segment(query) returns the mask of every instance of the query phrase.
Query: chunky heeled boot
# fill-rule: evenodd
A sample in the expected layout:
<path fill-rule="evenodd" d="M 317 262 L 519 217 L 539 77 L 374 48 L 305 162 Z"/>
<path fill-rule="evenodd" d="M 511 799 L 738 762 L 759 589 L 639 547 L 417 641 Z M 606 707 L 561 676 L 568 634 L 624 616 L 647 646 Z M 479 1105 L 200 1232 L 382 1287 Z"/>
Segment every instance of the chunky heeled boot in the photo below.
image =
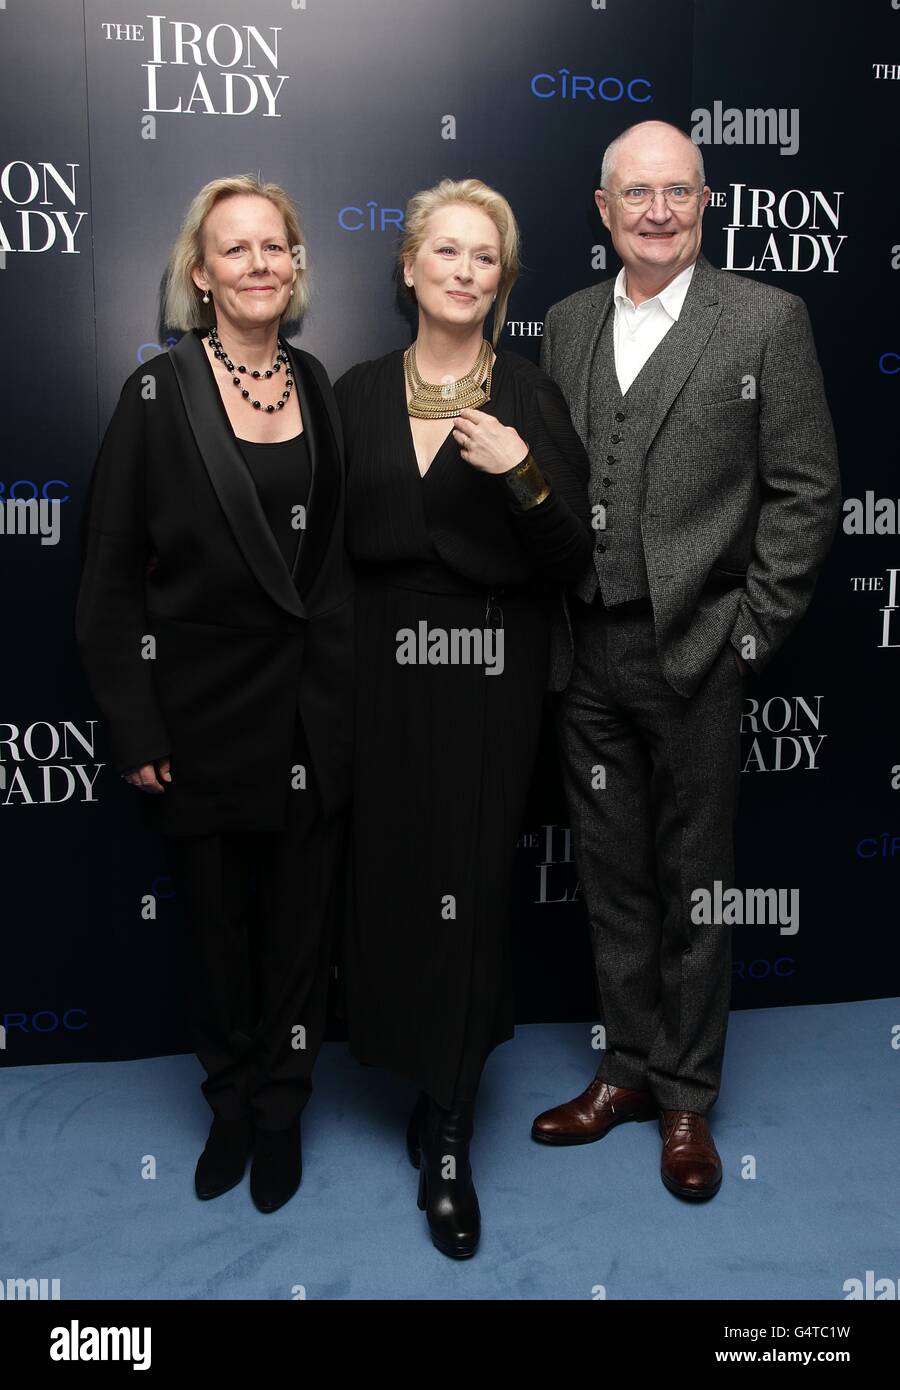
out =
<path fill-rule="evenodd" d="M 467 1258 L 475 1254 L 480 1236 L 480 1210 L 473 1182 L 469 1156 L 469 1143 L 472 1135 L 474 1106 L 472 1102 L 450 1110 L 442 1109 L 428 1096 L 421 1128 L 421 1156 L 418 1207 L 425 1211 L 433 1243 L 443 1253 L 452 1258 Z"/>
<path fill-rule="evenodd" d="M 235 1186 L 243 1179 L 247 1159 L 252 1147 L 252 1120 L 248 1115 L 236 1120 L 225 1120 L 218 1116 L 213 1119 L 206 1144 L 196 1166 L 195 1177 L 195 1191 L 200 1200 L 208 1200 L 221 1195 Z"/>

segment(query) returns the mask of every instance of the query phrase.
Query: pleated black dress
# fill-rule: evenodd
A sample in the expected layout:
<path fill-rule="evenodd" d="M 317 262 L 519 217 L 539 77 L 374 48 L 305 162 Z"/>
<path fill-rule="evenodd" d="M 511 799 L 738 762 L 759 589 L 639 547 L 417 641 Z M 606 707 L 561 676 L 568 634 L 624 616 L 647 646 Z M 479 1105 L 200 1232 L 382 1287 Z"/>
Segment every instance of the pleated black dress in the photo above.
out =
<path fill-rule="evenodd" d="M 357 654 L 356 740 L 348 917 L 342 958 L 350 1049 L 361 1062 L 386 1067 L 410 1078 L 446 1108 L 473 1098 L 487 1053 L 514 1033 L 508 902 L 514 851 L 536 755 L 548 666 L 550 619 L 564 583 L 581 572 L 590 554 L 588 461 L 557 386 L 532 363 L 512 353 L 498 353 L 487 411 L 518 430 L 552 488 L 549 497 L 528 511 L 517 506 L 502 476 L 484 474 L 464 461 L 450 433 L 424 477 L 419 473 L 406 405 L 402 350 L 352 368 L 335 386 L 344 426 L 348 473 L 347 537 L 357 579 Z M 485 663 L 406 664 L 396 658 L 410 630 L 427 659 L 432 634 L 488 628 L 496 632 Z"/>

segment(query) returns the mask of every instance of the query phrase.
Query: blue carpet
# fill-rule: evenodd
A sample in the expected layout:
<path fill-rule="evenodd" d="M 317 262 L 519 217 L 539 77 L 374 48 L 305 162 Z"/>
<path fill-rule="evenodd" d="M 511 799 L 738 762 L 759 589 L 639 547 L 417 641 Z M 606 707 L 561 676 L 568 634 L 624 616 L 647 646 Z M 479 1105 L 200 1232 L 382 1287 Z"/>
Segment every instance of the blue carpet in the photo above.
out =
<path fill-rule="evenodd" d="M 197 1087 L 203 1075 L 193 1056 L 113 1063 L 19 1067 L 0 1073 L 0 1175 L 4 1204 L 0 1278 L 59 1278 L 61 1298 L 290 1299 L 302 1288 L 309 1299 L 593 1299 L 669 1299 L 841 1299 L 846 1278 L 900 1278 L 897 1156 L 900 1151 L 899 1052 L 891 1048 L 891 1028 L 900 1021 L 900 999 L 740 1012 L 731 1017 L 722 1096 L 711 1119 L 726 1174 L 719 1196 L 705 1205 L 686 1204 L 666 1192 L 658 1176 L 660 1142 L 655 1124 L 624 1125 L 596 1144 L 556 1150 L 529 1140 L 532 1115 L 581 1091 L 596 1067 L 588 1025 L 530 1025 L 490 1057 L 479 1100 L 472 1160 L 483 1214 L 482 1247 L 472 1261 L 452 1262 L 433 1249 L 416 1202 L 417 1176 L 405 1157 L 404 1130 L 414 1090 L 401 1080 L 356 1065 L 342 1044 L 325 1045 L 316 1070 L 316 1091 L 303 1117 L 304 1177 L 298 1194 L 276 1214 L 260 1215 L 250 1201 L 249 1180 L 219 1199 L 201 1204 L 193 1194 L 193 1170 L 208 1131 L 209 1113 Z M 756 1178 L 743 1178 L 749 1156 L 755 1160 Z M 155 1160 L 155 1179 L 141 1174 Z"/>

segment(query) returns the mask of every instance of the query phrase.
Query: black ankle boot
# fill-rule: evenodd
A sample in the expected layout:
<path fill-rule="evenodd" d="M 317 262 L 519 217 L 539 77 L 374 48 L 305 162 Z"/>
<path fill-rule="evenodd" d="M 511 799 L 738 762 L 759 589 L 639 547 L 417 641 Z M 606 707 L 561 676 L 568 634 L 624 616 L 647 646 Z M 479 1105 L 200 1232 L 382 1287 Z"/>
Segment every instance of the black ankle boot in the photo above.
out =
<path fill-rule="evenodd" d="M 420 1091 L 411 1115 L 407 1130 L 406 1142 L 409 1159 L 411 1164 L 414 1168 L 419 1169 L 421 1160 L 421 1129 L 426 1116 L 428 1104 L 428 1096 L 424 1091 Z"/>
<path fill-rule="evenodd" d="M 276 1131 L 255 1128 L 253 1162 L 251 1167 L 250 1184 L 252 1199 L 259 1210 L 266 1213 L 274 1212 L 293 1196 L 300 1184 L 302 1173 L 301 1132 L 299 1118 L 286 1128 Z"/>
<path fill-rule="evenodd" d="M 247 1159 L 252 1147 L 252 1123 L 249 1115 L 236 1120 L 228 1121 L 217 1116 L 213 1119 L 206 1145 L 196 1165 L 195 1178 L 195 1192 L 202 1201 L 220 1196 L 243 1180 Z"/>
<path fill-rule="evenodd" d="M 473 1102 L 449 1111 L 439 1107 L 429 1096 L 421 1131 L 421 1159 L 418 1204 L 420 1210 L 425 1210 L 433 1244 L 443 1253 L 453 1258 L 467 1258 L 475 1254 L 480 1236 L 480 1210 L 472 1178 L 469 1153 L 473 1124 Z"/>

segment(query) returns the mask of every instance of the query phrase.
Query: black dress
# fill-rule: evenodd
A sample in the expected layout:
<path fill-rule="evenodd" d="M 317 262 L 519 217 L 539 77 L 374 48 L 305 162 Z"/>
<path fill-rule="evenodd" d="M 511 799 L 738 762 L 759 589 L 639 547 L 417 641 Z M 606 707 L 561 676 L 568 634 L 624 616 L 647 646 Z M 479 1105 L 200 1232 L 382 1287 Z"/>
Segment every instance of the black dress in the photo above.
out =
<path fill-rule="evenodd" d="M 552 488 L 548 498 L 526 511 L 517 506 L 502 476 L 485 474 L 464 462 L 451 432 L 424 477 L 420 476 L 406 406 L 402 350 L 349 370 L 335 388 L 344 428 L 348 474 L 347 539 L 357 578 L 356 741 L 344 979 L 351 1050 L 360 1061 L 387 1067 L 411 1078 L 445 1107 L 473 1098 L 487 1053 L 513 1034 L 508 898 L 514 850 L 536 754 L 548 665 L 550 618 L 564 582 L 580 573 L 590 553 L 588 461 L 557 386 L 537 367 L 515 354 L 498 353 L 487 411 L 518 430 Z M 433 633 L 493 628 L 499 625 L 481 663 L 428 661 Z M 397 659 L 411 632 L 418 643 L 415 665 Z"/>

